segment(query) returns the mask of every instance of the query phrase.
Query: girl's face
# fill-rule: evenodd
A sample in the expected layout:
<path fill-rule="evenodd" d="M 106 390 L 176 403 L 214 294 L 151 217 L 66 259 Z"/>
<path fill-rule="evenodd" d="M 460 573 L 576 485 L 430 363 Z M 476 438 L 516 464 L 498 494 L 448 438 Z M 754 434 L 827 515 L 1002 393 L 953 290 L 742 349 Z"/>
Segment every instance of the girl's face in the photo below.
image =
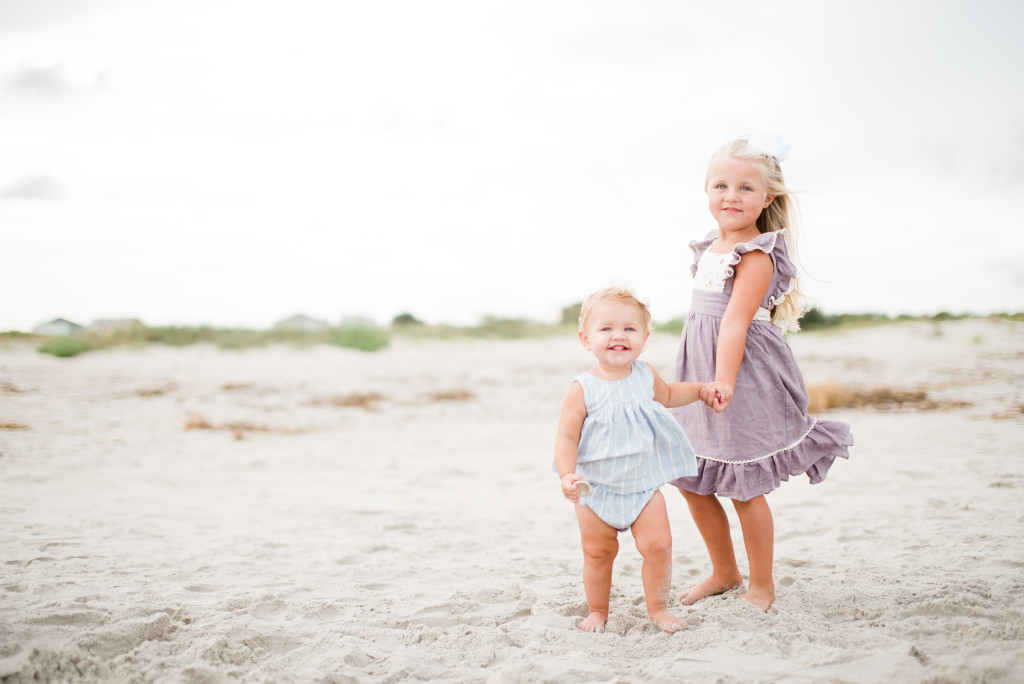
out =
<path fill-rule="evenodd" d="M 585 348 L 593 353 L 599 364 L 605 370 L 621 370 L 629 367 L 640 355 L 650 334 L 645 325 L 645 318 L 639 306 L 633 303 L 610 298 L 605 298 L 596 302 L 591 309 L 584 329 L 579 334 L 580 339 Z"/>
<path fill-rule="evenodd" d="M 709 208 L 719 227 L 720 231 L 740 233 L 757 232 L 756 221 L 760 214 L 775 198 L 769 194 L 761 172 L 753 163 L 738 159 L 726 158 L 715 161 L 709 169 L 707 193 L 709 198 Z"/>

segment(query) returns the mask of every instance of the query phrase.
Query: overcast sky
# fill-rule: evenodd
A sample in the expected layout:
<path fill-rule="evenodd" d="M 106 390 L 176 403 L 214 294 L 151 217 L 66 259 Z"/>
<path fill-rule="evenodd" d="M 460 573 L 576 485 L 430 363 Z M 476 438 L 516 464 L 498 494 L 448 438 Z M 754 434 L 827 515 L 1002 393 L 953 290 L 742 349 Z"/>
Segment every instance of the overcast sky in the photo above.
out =
<path fill-rule="evenodd" d="M 474 323 L 484 315 L 555 320 L 561 309 L 613 279 L 628 281 L 651 303 L 656 321 L 684 313 L 691 297 L 688 242 L 713 228 L 702 185 L 709 153 L 743 127 L 780 131 L 793 148 L 782 168 L 801 201 L 805 288 L 826 312 L 930 313 L 1024 311 L 1024 4 L 1013 1 L 701 2 L 518 0 L 508 2 L 281 0 L 0 0 L 0 330 L 24 330 L 57 316 L 85 324 L 102 317 L 139 317 L 146 323 L 266 326 L 299 311 L 334 322 L 345 316 L 368 316 L 382 323 L 405 311 L 429 322 Z"/>

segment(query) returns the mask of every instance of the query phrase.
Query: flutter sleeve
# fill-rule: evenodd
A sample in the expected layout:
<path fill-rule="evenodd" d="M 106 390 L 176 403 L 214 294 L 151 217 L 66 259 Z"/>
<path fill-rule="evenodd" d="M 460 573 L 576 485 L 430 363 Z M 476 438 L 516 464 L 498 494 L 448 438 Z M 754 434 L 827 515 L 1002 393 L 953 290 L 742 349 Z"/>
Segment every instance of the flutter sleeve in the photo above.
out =
<path fill-rule="evenodd" d="M 692 263 L 690 267 L 691 277 L 695 277 L 697 272 L 698 263 L 701 257 L 718 236 L 718 230 L 713 230 L 706 235 L 704 239 L 699 241 L 695 240 L 690 242 L 689 246 L 693 254 Z"/>
<path fill-rule="evenodd" d="M 773 261 L 774 271 L 765 299 L 762 303 L 762 307 L 770 310 L 782 301 L 795 288 L 797 281 L 797 272 L 796 265 L 790 257 L 788 249 L 788 231 L 781 230 L 760 234 L 748 242 L 738 243 L 733 247 L 728 263 L 728 275 L 727 286 L 731 293 L 734 272 L 733 267 L 739 263 L 744 254 L 754 251 L 760 251 L 769 255 Z"/>

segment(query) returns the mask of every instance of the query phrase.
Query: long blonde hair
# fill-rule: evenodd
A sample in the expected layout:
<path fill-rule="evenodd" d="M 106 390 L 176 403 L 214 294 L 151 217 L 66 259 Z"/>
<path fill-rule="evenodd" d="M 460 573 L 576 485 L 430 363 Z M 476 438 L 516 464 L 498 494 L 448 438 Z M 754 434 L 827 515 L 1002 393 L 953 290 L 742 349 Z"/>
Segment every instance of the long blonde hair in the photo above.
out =
<path fill-rule="evenodd" d="M 722 146 L 712 154 L 705 181 L 705 191 L 709 182 L 711 166 L 717 161 L 723 159 L 734 159 L 748 162 L 760 170 L 765 183 L 768 195 L 774 198 L 758 217 L 756 225 L 760 233 L 786 230 L 783 236 L 790 258 L 797 264 L 797 212 L 796 199 L 786 186 L 779 163 L 774 157 L 758 149 L 745 140 L 734 140 Z M 771 310 L 772 323 L 786 332 L 799 331 L 799 319 L 810 306 L 806 298 L 800 291 L 798 279 L 794 278 L 791 289 Z"/>

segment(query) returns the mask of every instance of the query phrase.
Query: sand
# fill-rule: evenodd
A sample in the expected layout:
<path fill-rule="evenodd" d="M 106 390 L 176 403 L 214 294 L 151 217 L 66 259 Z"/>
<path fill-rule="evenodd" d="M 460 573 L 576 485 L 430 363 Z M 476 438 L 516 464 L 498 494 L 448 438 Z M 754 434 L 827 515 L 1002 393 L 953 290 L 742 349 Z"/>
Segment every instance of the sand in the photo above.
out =
<path fill-rule="evenodd" d="M 574 626 L 585 615 L 578 534 L 571 505 L 562 499 L 549 463 L 558 407 L 569 380 L 589 364 L 575 338 L 450 342 L 395 340 L 390 348 L 371 354 L 329 347 L 223 351 L 210 348 L 116 350 L 57 360 L 16 344 L 0 347 L 0 673 L 1 681 L 246 682 L 668 682 L 1024 682 L 1024 325 L 982 318 L 942 323 L 902 323 L 830 335 L 802 333 L 791 339 L 809 384 L 922 390 L 942 408 L 887 407 L 828 411 L 825 417 L 851 422 L 857 443 L 820 486 L 796 477 L 769 497 L 775 516 L 777 601 L 766 615 L 730 593 L 676 609 L 688 628 L 671 636 L 650 625 L 643 607 L 639 556 L 628 533 L 622 534 L 606 634 L 580 634 Z M 673 593 L 679 594 L 709 571 L 705 551 L 679 494 L 665 487 L 674 535 Z M 643 357 L 668 375 L 677 344 L 672 335 L 656 334 Z M 730 509 L 739 555 L 743 558 L 737 520 Z"/>

